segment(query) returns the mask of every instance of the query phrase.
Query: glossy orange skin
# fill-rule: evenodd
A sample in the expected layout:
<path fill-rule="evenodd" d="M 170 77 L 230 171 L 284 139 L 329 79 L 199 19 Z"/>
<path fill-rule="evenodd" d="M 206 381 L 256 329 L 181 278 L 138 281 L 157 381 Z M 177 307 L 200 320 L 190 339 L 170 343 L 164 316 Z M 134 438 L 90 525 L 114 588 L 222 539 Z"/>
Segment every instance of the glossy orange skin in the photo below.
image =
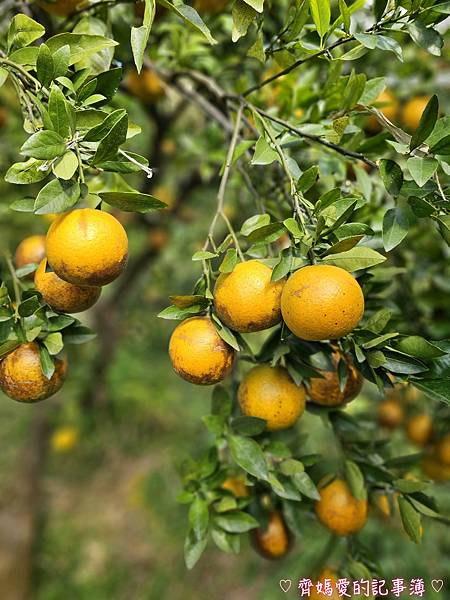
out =
<path fill-rule="evenodd" d="M 433 425 L 431 417 L 425 413 L 418 414 L 410 418 L 406 424 L 406 435 L 410 441 L 419 446 L 423 446 L 427 444 L 431 437 L 433 432 Z"/>
<path fill-rule="evenodd" d="M 30 403 L 43 400 L 53 395 L 62 387 L 67 371 L 67 362 L 56 358 L 55 365 L 55 371 L 50 380 L 46 378 L 42 371 L 37 343 L 32 342 L 21 345 L 5 357 L 0 363 L 0 387 L 5 394 L 17 401 Z"/>
<path fill-rule="evenodd" d="M 450 467 L 450 433 L 447 434 L 438 441 L 436 445 L 436 456 L 441 463 L 445 465 Z"/>
<path fill-rule="evenodd" d="M 81 2 L 81 0 L 57 0 L 54 2 L 48 2 L 41 0 L 39 4 L 47 13 L 52 14 L 63 17 L 67 17 L 72 15 L 76 11 L 78 6 Z"/>
<path fill-rule="evenodd" d="M 284 429 L 292 426 L 304 412 L 305 402 L 305 392 L 303 387 L 297 386 L 291 378 L 287 370 L 281 367 L 271 367 L 267 365 L 256 365 L 244 377 L 238 389 L 238 399 L 243 415 L 260 418 L 266 420 L 268 430 L 275 430 Z"/>
<path fill-rule="evenodd" d="M 337 371 L 321 370 L 322 378 L 311 378 L 307 387 L 307 393 L 310 400 L 316 404 L 324 406 L 340 406 L 345 404 L 357 397 L 361 390 L 363 385 L 363 378 L 353 363 L 350 356 L 345 356 L 345 360 L 347 367 L 347 380 L 344 389 L 341 391 L 339 384 L 339 379 Z M 340 353 L 334 353 L 332 359 L 336 369 L 340 357 Z"/>
<path fill-rule="evenodd" d="M 341 268 L 329 265 L 314 265 L 304 267 L 295 272 L 287 281 L 283 289 L 281 299 L 281 310 L 284 321 L 294 335 L 305 340 L 317 340 L 337 339 L 351 332 L 358 324 L 364 314 L 364 297 L 360 286 L 353 276 Z"/>
<path fill-rule="evenodd" d="M 319 593 L 316 587 L 311 588 L 309 599 L 312 600 L 324 600 L 324 598 L 328 598 L 332 600 L 339 600 L 340 597 L 338 593 L 336 586 L 338 578 L 335 572 L 328 568 L 322 570 L 314 584 L 318 581 L 325 585 L 325 580 L 328 580 L 332 590 L 332 595 L 324 595 L 324 593 Z"/>
<path fill-rule="evenodd" d="M 429 96 L 418 96 L 409 100 L 404 106 L 402 112 L 402 121 L 406 129 L 410 131 L 414 131 L 418 126 L 423 112 L 429 100 Z"/>
<path fill-rule="evenodd" d="M 275 510 L 270 513 L 266 530 L 259 528 L 253 531 L 251 535 L 252 541 L 255 548 L 264 558 L 271 559 L 277 559 L 281 558 L 287 554 L 291 545 L 291 536 L 282 515 L 279 511 Z"/>
<path fill-rule="evenodd" d="M 47 236 L 47 255 L 48 263 L 59 277 L 65 281 L 78 285 L 103 286 L 117 278 L 125 268 L 128 256 L 128 239 L 124 228 L 116 218 L 106 212 L 87 208 L 83 208 L 62 214 L 51 224 Z"/>
<path fill-rule="evenodd" d="M 209 317 L 192 317 L 179 324 L 175 329 L 171 337 L 169 345 L 169 354 L 174 370 L 179 376 L 188 381 L 200 385 L 210 385 L 222 381 L 230 372 L 234 363 L 235 351 L 219 336 L 213 323 Z"/>
<path fill-rule="evenodd" d="M 56 311 L 68 313 L 76 313 L 85 311 L 94 305 L 100 297 L 101 291 L 100 287 L 74 285 L 65 281 L 60 278 L 52 271 L 46 272 L 47 261 L 45 258 L 41 262 L 35 274 L 34 280 L 37 291 L 41 293 L 45 302 Z"/>
<path fill-rule="evenodd" d="M 354 498 L 347 483 L 341 479 L 335 479 L 329 484 L 319 490 L 321 498 L 315 505 L 316 514 L 320 522 L 331 531 L 337 535 L 341 536 L 345 536 L 353 534 L 361 530 L 364 526 L 367 520 L 367 513 L 368 505 L 367 500 L 358 500 Z"/>
<path fill-rule="evenodd" d="M 28 237 L 21 241 L 16 250 L 14 258 L 14 262 L 17 269 L 25 266 L 29 264 L 39 264 L 46 255 L 46 235 L 34 235 Z"/>
<path fill-rule="evenodd" d="M 216 313 L 222 322 L 233 330 L 240 332 L 252 332 L 264 330 L 277 324 L 281 319 L 281 310 L 280 306 L 281 296 L 285 279 L 271 283 L 272 269 L 257 260 L 238 263 L 231 273 L 221 274 L 217 280 L 214 291 L 214 304 Z"/>
<path fill-rule="evenodd" d="M 404 419 L 404 410 L 401 404 L 398 400 L 388 398 L 379 403 L 378 410 L 378 422 L 383 426 L 389 429 L 395 429 L 401 425 Z"/>

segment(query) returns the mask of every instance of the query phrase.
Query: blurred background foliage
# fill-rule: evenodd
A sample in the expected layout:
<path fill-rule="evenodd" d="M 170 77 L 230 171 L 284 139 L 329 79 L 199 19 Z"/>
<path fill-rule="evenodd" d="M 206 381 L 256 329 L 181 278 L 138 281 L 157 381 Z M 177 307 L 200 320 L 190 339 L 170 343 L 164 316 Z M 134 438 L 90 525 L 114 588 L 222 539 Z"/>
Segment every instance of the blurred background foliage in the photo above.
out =
<path fill-rule="evenodd" d="M 188 384 L 173 375 L 166 350 L 171 327 L 155 315 L 166 306 L 169 293 L 189 293 L 200 270 L 187 258 L 199 249 L 215 207 L 218 171 L 226 153 L 222 129 L 166 87 L 151 97 L 134 92 L 127 76 L 113 105 L 127 108 L 133 121 L 142 127 L 142 134 L 129 142 L 128 148 L 147 156 L 155 171 L 153 180 L 135 179 L 138 186 L 166 202 L 170 208 L 153 217 L 119 214 L 129 234 L 131 257 L 125 284 L 119 281 L 108 288 L 97 305 L 80 318 L 99 333 L 96 340 L 75 350 L 66 385 L 57 398 L 32 407 L 1 398 L 0 407 L 0 564 L 12 567 L 5 600 L 20 598 L 22 584 L 37 600 L 184 599 L 270 599 L 280 597 L 279 579 L 311 575 L 329 542 L 317 521 L 304 522 L 304 532 L 288 557 L 279 563 L 264 562 L 246 543 L 240 556 L 225 555 L 211 548 L 192 572 L 186 572 L 183 560 L 186 509 L 175 502 L 180 489 L 177 467 L 187 455 L 199 455 L 208 445 L 208 436 L 199 418 L 209 409 L 210 390 Z M 390 295 L 406 312 L 415 331 L 439 340 L 450 335 L 449 302 L 449 250 L 432 224 L 421 221 L 389 258 L 391 265 L 405 270 L 391 279 Z M 413 545 L 403 532 L 397 513 L 387 518 L 374 509 L 360 539 L 378 559 L 384 578 L 400 577 L 450 578 L 450 535 L 448 527 L 438 520 L 424 519 L 423 545 Z M 231 19 L 229 12 L 203 15 L 220 43 L 211 49 L 202 38 L 163 14 L 155 24 L 151 58 L 220 75 L 222 86 L 235 79 L 238 64 L 250 43 L 244 39 L 236 46 L 230 41 Z M 352 63 L 355 69 L 372 77 L 384 76 L 401 104 L 416 95 L 437 94 L 444 114 L 450 107 L 450 49 L 447 20 L 439 26 L 446 42 L 440 57 L 433 57 L 402 37 L 403 64 L 381 52 L 370 52 Z M 299 121 L 320 97 L 324 65 L 316 61 L 264 89 L 258 101 L 265 107 L 277 103 L 283 115 L 298 114 Z M 0 180 L 0 240 L 11 253 L 25 236 L 47 232 L 48 218 L 13 212 L 8 208 L 24 191 Z M 14 90 L 7 85 L 0 88 L 0 171 L 2 175 L 17 158 L 17 150 L 26 139 Z M 133 8 L 129 4 L 114 6 L 108 18 L 120 46 L 116 55 L 128 74 L 132 71 L 128 39 L 130 26 L 135 20 Z M 345 158 L 311 148 L 306 161 L 319 164 L 323 184 L 341 184 L 354 177 Z M 306 454 L 310 443 L 330 451 L 327 431 L 318 417 L 308 413 L 299 425 L 299 435 L 305 434 Z M 374 386 L 367 385 L 359 399 L 347 409 L 354 417 L 376 419 L 381 398 Z M 252 212 L 242 186 L 232 182 L 226 202 L 228 217 L 239 223 Z M 401 427 L 389 433 L 395 456 L 417 451 Z M 413 411 L 423 406 L 434 418 L 448 423 L 448 411 L 419 396 Z M 449 483 L 437 483 L 434 492 L 443 514 L 450 514 Z M 337 569 L 346 558 L 342 542 L 335 545 L 326 561 Z M 267 68 L 249 59 L 242 77 L 247 81 L 249 70 L 259 79 Z M 355 175 L 377 194 L 376 183 L 360 168 Z M 35 8 L 47 26 L 61 26 L 57 19 Z M 273 15 L 273 35 L 282 26 Z M 426 598 L 444 598 L 430 591 Z M 261 183 L 271 189 L 275 181 Z"/>

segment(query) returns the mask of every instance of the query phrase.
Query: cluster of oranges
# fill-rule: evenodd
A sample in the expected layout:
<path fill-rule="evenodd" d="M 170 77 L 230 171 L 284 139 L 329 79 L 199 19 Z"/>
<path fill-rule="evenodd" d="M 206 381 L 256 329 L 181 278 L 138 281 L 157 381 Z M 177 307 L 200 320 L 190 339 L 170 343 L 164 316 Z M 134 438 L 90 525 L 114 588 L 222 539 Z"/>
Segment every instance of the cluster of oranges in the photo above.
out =
<path fill-rule="evenodd" d="M 398 121 L 404 126 L 407 131 L 413 131 L 417 129 L 423 112 L 429 101 L 429 96 L 416 96 L 401 104 L 393 92 L 389 90 L 385 90 L 376 99 L 375 104 L 387 119 L 394 123 Z M 376 131 L 380 130 L 380 125 L 375 117 L 371 116 L 368 123 L 370 131 Z"/>
<path fill-rule="evenodd" d="M 353 330 L 361 319 L 364 309 L 364 297 L 359 284 L 348 272 L 338 267 L 325 265 L 306 266 L 298 270 L 288 279 L 272 282 L 272 269 L 256 259 L 237 264 L 231 273 L 219 275 L 214 292 L 214 309 L 221 322 L 234 331 L 244 333 L 261 331 L 272 327 L 282 320 L 295 336 L 303 340 L 327 340 L 340 338 Z M 348 375 L 345 387 L 341 391 L 337 370 L 324 370 L 320 376 L 310 379 L 306 387 L 297 385 L 284 367 L 261 364 L 254 367 L 244 376 L 238 391 L 238 400 L 244 415 L 265 419 L 269 430 L 285 429 L 293 425 L 304 411 L 306 396 L 318 405 L 339 406 L 356 397 L 362 387 L 362 378 L 349 357 L 337 351 L 333 355 L 334 368 L 341 358 L 346 362 Z M 235 359 L 235 351 L 220 336 L 210 316 L 196 316 L 183 321 L 173 332 L 169 346 L 169 353 L 175 371 L 183 378 L 193 383 L 203 385 L 215 384 L 221 381 L 231 372 Z"/>
<path fill-rule="evenodd" d="M 76 313 L 84 311 L 93 306 L 100 296 L 102 287 L 117 278 L 126 266 L 128 254 L 128 241 L 126 232 L 118 220 L 107 212 L 84 207 L 56 216 L 50 227 L 46 236 L 32 236 L 23 240 L 16 250 L 15 261 L 17 269 L 33 263 L 38 265 L 34 278 L 35 289 L 39 292 L 47 305 L 56 313 Z M 47 398 L 57 392 L 62 385 L 67 371 L 67 360 L 56 358 L 55 370 L 51 378 L 47 379 L 41 368 L 39 346 L 37 342 L 33 341 L 18 346 L 0 362 L 0 387 L 9 397 L 22 402 L 34 402 Z"/>
<path fill-rule="evenodd" d="M 417 405 L 420 398 L 419 390 L 404 384 L 397 384 L 382 402 L 378 406 L 378 421 L 386 429 L 393 430 L 403 427 L 407 438 L 411 443 L 424 449 L 425 455 L 421 463 L 421 467 L 425 475 L 436 481 L 450 481 L 450 434 L 438 434 L 435 430 L 432 418 L 429 413 L 424 411 Z"/>

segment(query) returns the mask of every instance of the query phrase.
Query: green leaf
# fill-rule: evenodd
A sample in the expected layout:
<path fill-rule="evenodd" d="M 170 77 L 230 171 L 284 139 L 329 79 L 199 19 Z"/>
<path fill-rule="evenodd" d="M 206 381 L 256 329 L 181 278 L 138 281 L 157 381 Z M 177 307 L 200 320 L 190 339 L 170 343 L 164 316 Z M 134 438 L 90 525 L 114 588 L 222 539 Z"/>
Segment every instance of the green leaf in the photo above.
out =
<path fill-rule="evenodd" d="M 395 196 L 399 195 L 403 182 L 403 174 L 401 169 L 398 164 L 394 161 L 389 159 L 381 159 L 379 165 L 380 175 L 382 179 L 384 185 L 386 189 L 391 195 Z"/>
<path fill-rule="evenodd" d="M 243 469 L 259 479 L 267 480 L 269 475 L 267 464 L 264 454 L 258 443 L 252 439 L 239 436 L 229 436 L 229 444 L 232 457 L 235 462 Z"/>
<path fill-rule="evenodd" d="M 376 251 L 370 248 L 362 246 L 358 246 L 348 251 L 328 256 L 323 258 L 323 263 L 338 266 L 350 272 L 369 268 L 385 261 L 387 259 Z"/>
<path fill-rule="evenodd" d="M 264 0 L 245 0 L 243 1 L 255 10 L 260 13 L 264 12 L 263 11 Z"/>
<path fill-rule="evenodd" d="M 306 472 L 302 471 L 293 474 L 291 478 L 295 486 L 301 494 L 313 500 L 320 500 L 320 495 L 313 481 Z"/>
<path fill-rule="evenodd" d="M 409 479 L 398 479 L 393 482 L 396 489 L 401 492 L 408 494 L 422 491 L 430 485 L 426 482 L 422 481 L 417 481 Z"/>
<path fill-rule="evenodd" d="M 187 23 L 201 33 L 207 39 L 210 44 L 216 44 L 217 42 L 212 36 L 210 31 L 195 9 L 190 6 L 185 5 L 181 0 L 178 0 L 176 6 L 172 4 L 167 0 L 158 0 L 158 3 L 167 8 L 179 16 Z"/>
<path fill-rule="evenodd" d="M 209 251 L 205 251 L 201 250 L 194 253 L 193 257 L 192 255 L 192 260 L 194 261 L 209 260 L 217 257 L 218 255 L 219 254 L 215 253 Z"/>
<path fill-rule="evenodd" d="M 64 138 L 70 138 L 73 123 L 71 123 L 69 109 L 64 94 L 58 86 L 53 85 L 49 96 L 48 107 L 49 115 L 55 131 Z"/>
<path fill-rule="evenodd" d="M 383 308 L 378 311 L 371 316 L 365 324 L 364 328 L 375 333 L 381 333 L 387 324 L 390 320 L 392 316 L 392 311 L 387 308 Z"/>
<path fill-rule="evenodd" d="M 450 405 L 450 378 L 441 378 L 437 379 L 433 379 L 413 380 L 414 386 L 420 390 L 430 398 L 435 401 L 444 402 Z"/>
<path fill-rule="evenodd" d="M 407 27 L 412 40 L 420 47 L 422 47 L 430 53 L 436 56 L 440 56 L 443 45 L 443 38 L 436 30 L 431 27 L 426 27 L 421 21 L 417 19 L 409 23 Z"/>
<path fill-rule="evenodd" d="M 240 534 L 231 534 L 217 528 L 213 528 L 211 531 L 211 536 L 214 542 L 219 549 L 224 552 L 229 553 L 238 554 L 240 550 Z"/>
<path fill-rule="evenodd" d="M 45 346 L 39 345 L 39 351 L 41 367 L 43 374 L 49 381 L 53 375 L 55 371 L 55 365 L 53 360 L 49 352 Z"/>
<path fill-rule="evenodd" d="M 232 272 L 238 261 L 237 253 L 236 249 L 228 249 L 224 258 L 219 268 L 220 273 L 228 273 Z"/>
<path fill-rule="evenodd" d="M 167 206 L 165 203 L 150 195 L 137 192 L 99 192 L 98 194 L 103 201 L 112 206 L 126 212 L 136 212 L 145 213 L 156 210 L 159 210 Z"/>
<path fill-rule="evenodd" d="M 18 212 L 32 212 L 34 211 L 34 207 L 35 199 L 33 198 L 23 198 L 25 199 L 20 199 L 13 202 L 10 206 L 11 209 Z"/>
<path fill-rule="evenodd" d="M 241 435 L 253 436 L 261 433 L 265 430 L 266 426 L 266 420 L 255 417 L 245 416 L 240 416 L 234 418 L 231 423 L 231 427 L 234 433 Z"/>
<path fill-rule="evenodd" d="M 253 165 L 267 165 L 279 160 L 279 156 L 277 152 L 269 143 L 263 135 L 258 140 L 255 146 L 255 151 L 251 163 Z"/>
<path fill-rule="evenodd" d="M 36 198 L 34 209 L 35 214 L 44 214 L 64 212 L 73 206 L 78 202 L 80 195 L 80 186 L 78 182 L 72 181 L 66 181 L 54 179 L 43 187 Z"/>
<path fill-rule="evenodd" d="M 330 25 L 331 12 L 329 0 L 309 0 L 310 9 L 312 17 L 318 33 L 321 38 L 326 34 Z"/>
<path fill-rule="evenodd" d="M 199 541 L 191 531 L 185 539 L 184 550 L 184 555 L 186 567 L 190 570 L 193 568 L 200 558 L 204 551 L 207 545 L 207 539 L 206 537 L 200 540 Z"/>
<path fill-rule="evenodd" d="M 267 214 L 258 214 L 251 217 L 246 220 L 243 224 L 240 231 L 241 234 L 247 237 L 254 231 L 269 224 L 270 222 L 270 215 L 266 213 Z"/>
<path fill-rule="evenodd" d="M 64 45 L 59 48 L 53 55 L 54 78 L 62 77 L 66 75 L 69 66 L 70 58 L 70 49 L 69 45 Z"/>
<path fill-rule="evenodd" d="M 248 236 L 248 240 L 250 244 L 264 243 L 266 244 L 274 242 L 282 236 L 286 232 L 284 225 L 280 223 L 272 223 L 254 231 Z"/>
<path fill-rule="evenodd" d="M 411 504 L 404 496 L 400 496 L 398 499 L 399 508 L 402 521 L 405 531 L 414 543 L 421 543 L 421 520 L 420 515 Z"/>
<path fill-rule="evenodd" d="M 412 150 L 419 146 L 419 145 L 431 135 L 435 126 L 438 117 L 439 109 L 439 102 L 437 96 L 433 95 L 425 108 L 420 120 L 418 127 L 412 136 L 410 144 L 410 149 Z"/>
<path fill-rule="evenodd" d="M 422 362 L 409 356 L 399 352 L 396 353 L 387 351 L 387 348 L 384 352 L 386 360 L 383 365 L 389 372 L 411 375 L 425 372 L 429 369 Z"/>
<path fill-rule="evenodd" d="M 344 26 L 344 30 L 348 33 L 350 29 L 350 13 L 347 6 L 345 2 L 345 0 L 339 0 L 339 7 L 340 13 L 342 17 L 342 21 Z"/>
<path fill-rule="evenodd" d="M 300 178 L 297 183 L 297 187 L 304 193 L 305 193 L 314 185 L 317 180 L 319 176 L 319 167 L 316 165 L 314 165 L 308 169 L 304 172 Z"/>
<path fill-rule="evenodd" d="M 348 483 L 353 496 L 358 500 L 367 500 L 367 492 L 363 475 L 359 467 L 355 462 L 350 460 L 346 460 L 345 465 L 346 479 Z"/>
<path fill-rule="evenodd" d="M 437 346 L 420 336 L 409 336 L 402 339 L 397 345 L 397 349 L 409 355 L 426 360 L 431 360 L 446 355 L 447 353 L 439 348 Z"/>
<path fill-rule="evenodd" d="M 245 533 L 258 527 L 259 523 L 254 517 L 247 513 L 242 511 L 238 511 L 232 512 L 215 516 L 214 520 L 215 524 L 219 526 L 224 530 L 230 533 Z"/>
<path fill-rule="evenodd" d="M 408 233 L 410 223 L 408 215 L 402 208 L 398 207 L 387 210 L 383 219 L 383 244 L 386 251 L 388 252 L 401 243 Z"/>
<path fill-rule="evenodd" d="M 68 151 L 57 161 L 52 168 L 54 174 L 57 178 L 65 180 L 70 180 L 73 176 L 79 167 L 77 155 L 72 151 Z"/>
<path fill-rule="evenodd" d="M 132 27 L 131 32 L 131 44 L 133 56 L 138 73 L 142 70 L 144 55 L 148 42 L 155 14 L 156 7 L 155 0 L 145 0 L 145 6 L 143 22 L 142 26 L 138 27 Z"/>
<path fill-rule="evenodd" d="M 8 32 L 8 48 L 10 49 L 14 46 L 21 48 L 21 47 L 28 46 L 44 35 L 45 29 L 41 24 L 24 14 L 17 14 L 12 19 Z"/>
<path fill-rule="evenodd" d="M 31 158 L 24 162 L 19 162 L 12 165 L 8 170 L 5 176 L 5 179 L 8 183 L 25 185 L 41 181 L 47 177 L 50 171 L 48 168 L 42 169 L 41 168 L 45 161 L 41 161 Z"/>
<path fill-rule="evenodd" d="M 170 306 L 165 309 L 158 314 L 158 317 L 169 320 L 182 320 L 189 316 L 197 314 L 204 312 L 205 308 L 202 304 L 197 304 L 184 308 L 180 308 L 176 306 Z"/>
<path fill-rule="evenodd" d="M 48 87 L 54 76 L 54 66 L 52 54 L 46 44 L 42 43 L 39 48 L 39 52 L 37 57 L 36 68 L 37 77 L 38 79 L 44 87 Z"/>
<path fill-rule="evenodd" d="M 66 145 L 62 137 L 55 131 L 42 130 L 32 135 L 23 145 L 20 150 L 23 155 L 38 159 L 49 160 L 61 155 L 66 151 Z"/>
<path fill-rule="evenodd" d="M 257 16 L 257 12 L 243 0 L 238 0 L 233 4 L 232 13 L 233 24 L 232 33 L 232 41 L 235 42 L 246 35 L 249 27 L 255 20 Z"/>
<path fill-rule="evenodd" d="M 125 142 L 128 128 L 128 115 L 125 113 L 115 122 L 106 134 L 101 140 L 92 161 L 93 165 L 110 160 L 115 158 L 120 146 Z"/>
<path fill-rule="evenodd" d="M 189 523 L 193 533 L 198 540 L 204 538 L 207 532 L 209 520 L 209 511 L 207 502 L 199 496 L 197 496 L 190 506 L 189 515 Z"/>
<path fill-rule="evenodd" d="M 445 155 L 450 154 L 450 134 L 443 137 L 430 148 L 430 152 L 434 154 L 441 155 Z"/>
<path fill-rule="evenodd" d="M 61 352 L 64 346 L 62 335 L 60 332 L 55 332 L 46 336 L 43 342 L 48 351 L 50 355 L 56 355 Z"/>
<path fill-rule="evenodd" d="M 75 323 L 64 329 L 63 335 L 64 343 L 80 344 L 85 343 L 94 339 L 97 334 L 87 327 L 79 325 Z"/>
<path fill-rule="evenodd" d="M 51 53 L 55 54 L 58 50 L 64 46 L 69 46 L 70 50 L 69 66 L 73 65 L 90 57 L 100 51 L 118 45 L 116 41 L 99 35 L 95 35 L 72 33 L 61 33 L 50 38 L 45 42 L 49 48 Z"/>
<path fill-rule="evenodd" d="M 421 187 L 433 176 L 437 169 L 439 165 L 438 161 L 434 158 L 418 157 L 412 157 L 407 160 L 407 165 L 410 173 L 417 185 Z"/>

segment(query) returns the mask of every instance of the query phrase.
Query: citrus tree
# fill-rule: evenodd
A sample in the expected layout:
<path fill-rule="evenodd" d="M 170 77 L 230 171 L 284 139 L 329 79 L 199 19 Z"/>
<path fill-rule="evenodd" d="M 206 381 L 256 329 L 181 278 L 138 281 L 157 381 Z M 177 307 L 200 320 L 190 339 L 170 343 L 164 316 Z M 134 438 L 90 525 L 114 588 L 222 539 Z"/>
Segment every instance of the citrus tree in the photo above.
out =
<path fill-rule="evenodd" d="M 129 250 L 119 211 L 137 212 L 141 223 L 151 228 L 153 249 L 167 242 L 158 220 L 147 214 L 160 209 L 169 220 L 179 218 L 177 203 L 158 185 L 159 169 L 168 161 L 172 178 L 186 175 L 186 189 L 199 185 L 215 196 L 216 208 L 192 259 L 198 266 L 198 279 L 172 295 L 160 318 L 180 321 L 170 337 L 169 354 L 175 372 L 194 385 L 213 385 L 211 411 L 202 419 L 212 444 L 205 454 L 186 460 L 180 469 L 184 488 L 178 499 L 189 506 L 184 559 L 192 569 L 211 539 L 223 552 L 239 553 L 241 536 L 249 531 L 256 549 L 267 558 L 282 558 L 312 517 L 334 536 L 348 539 L 346 557 L 337 573 L 325 568 L 318 577 L 334 582 L 343 575 L 354 579 L 378 575 L 376 562 L 356 535 L 367 523 L 369 503 L 387 517 L 399 511 L 406 534 L 420 544 L 423 517 L 446 521 L 428 490 L 429 481 L 450 479 L 449 432 L 450 381 L 446 274 L 450 233 L 448 199 L 450 132 L 444 97 L 434 86 L 433 72 L 448 66 L 442 56 L 449 5 L 438 0 L 354 2 L 319 0 L 236 0 L 232 2 L 147 0 L 137 3 L 79 0 L 50 0 L 10 7 L 11 17 L 2 30 L 0 82 L 16 92 L 27 138 L 14 152 L 4 180 L 27 191 L 10 208 L 52 218 L 46 239 L 28 238 L 18 247 L 14 263 L 6 253 L 7 272 L 1 291 L 0 387 L 15 400 L 34 403 L 59 391 L 65 375 L 64 344 L 88 341 L 94 334 L 72 316 L 93 306 L 103 288 L 124 270 Z M 134 97 L 155 124 L 156 152 L 145 156 L 131 150 L 141 128 L 128 117 L 127 100 Z M 301 427 L 306 410 L 321 421 L 327 441 L 325 448 L 311 448 Z M 389 442 L 390 432 L 404 423 L 407 436 L 421 451 L 399 455 Z M 352 412 L 365 381 L 374 407 L 357 418 Z M 423 75 L 416 95 L 403 83 L 417 68 Z M 420 464 L 425 477 L 410 474 Z"/>

